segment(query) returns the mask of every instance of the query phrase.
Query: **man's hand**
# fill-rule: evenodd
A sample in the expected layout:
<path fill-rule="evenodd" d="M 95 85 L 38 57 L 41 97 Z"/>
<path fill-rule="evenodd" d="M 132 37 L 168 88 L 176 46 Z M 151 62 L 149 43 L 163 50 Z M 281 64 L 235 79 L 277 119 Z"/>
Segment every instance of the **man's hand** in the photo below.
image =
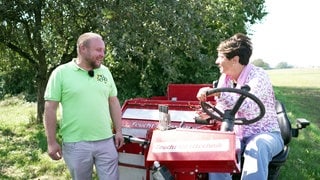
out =
<path fill-rule="evenodd" d="M 124 144 L 124 140 L 123 136 L 121 132 L 117 132 L 115 135 L 115 145 L 117 149 L 121 148 Z"/>
<path fill-rule="evenodd" d="M 62 152 L 61 147 L 57 142 L 53 142 L 55 143 L 48 144 L 48 153 L 51 159 L 54 160 L 60 160 L 62 157 Z"/>

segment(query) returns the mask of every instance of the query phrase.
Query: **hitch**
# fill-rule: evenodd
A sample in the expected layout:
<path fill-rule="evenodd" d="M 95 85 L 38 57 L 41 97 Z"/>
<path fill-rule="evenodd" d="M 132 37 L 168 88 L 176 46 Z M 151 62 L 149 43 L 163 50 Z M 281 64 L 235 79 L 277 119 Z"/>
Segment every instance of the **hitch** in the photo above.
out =
<path fill-rule="evenodd" d="M 303 129 L 310 125 L 310 122 L 307 120 L 303 118 L 299 118 L 295 121 L 297 121 L 296 124 L 296 128 L 292 128 L 292 136 L 294 137 L 298 137 L 299 133 L 299 130 L 302 129 Z"/>

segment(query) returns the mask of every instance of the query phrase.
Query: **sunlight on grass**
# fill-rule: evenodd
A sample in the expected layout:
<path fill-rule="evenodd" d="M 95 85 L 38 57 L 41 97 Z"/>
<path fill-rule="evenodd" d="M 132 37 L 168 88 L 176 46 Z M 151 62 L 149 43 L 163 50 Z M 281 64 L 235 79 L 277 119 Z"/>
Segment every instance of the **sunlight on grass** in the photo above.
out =
<path fill-rule="evenodd" d="M 290 153 L 286 163 L 280 170 L 280 175 L 279 179 L 291 179 L 295 177 L 294 179 L 318 179 L 320 176 L 320 169 L 319 165 L 320 159 L 320 144 L 320 114 L 319 110 L 320 104 L 320 68 L 316 68 L 312 69 L 290 69 L 268 70 L 267 73 L 268 73 L 275 90 L 276 97 L 285 104 L 289 118 L 292 120 L 293 127 L 295 127 L 295 118 L 306 118 L 311 122 L 310 126 L 305 129 L 300 131 L 298 138 L 292 138 L 290 145 Z"/>
<path fill-rule="evenodd" d="M 30 103 L 22 101 L 22 97 L 10 97 L 0 102 L 0 123 L 3 124 L 13 124 L 28 123 L 30 119 L 30 116 L 35 116 L 36 114 L 36 103 Z M 19 107 L 19 109 L 16 108 Z"/>
<path fill-rule="evenodd" d="M 35 124 L 36 108 L 36 103 L 28 103 L 23 101 L 21 97 L 7 97 L 6 99 L 0 102 L 0 160 L 0 179 L 67 179 L 71 179 L 64 163 L 63 160 L 59 161 L 52 161 L 46 153 L 47 146 L 43 126 L 42 124 Z"/>
<path fill-rule="evenodd" d="M 276 86 L 297 87 L 302 87 L 306 88 L 307 87 L 316 88 L 320 88 L 320 68 L 304 68 L 300 69 L 284 69 L 266 70 L 269 75 L 273 85 Z"/>

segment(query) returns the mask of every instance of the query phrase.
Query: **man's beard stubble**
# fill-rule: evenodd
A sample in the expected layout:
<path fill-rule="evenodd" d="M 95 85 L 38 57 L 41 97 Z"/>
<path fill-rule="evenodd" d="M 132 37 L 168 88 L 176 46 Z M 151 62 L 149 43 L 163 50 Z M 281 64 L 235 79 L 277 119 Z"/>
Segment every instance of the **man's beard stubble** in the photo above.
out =
<path fill-rule="evenodd" d="M 88 64 L 89 65 L 91 69 L 96 69 L 100 67 L 101 65 L 102 64 L 97 64 L 97 61 L 92 58 L 87 58 L 85 59 Z"/>

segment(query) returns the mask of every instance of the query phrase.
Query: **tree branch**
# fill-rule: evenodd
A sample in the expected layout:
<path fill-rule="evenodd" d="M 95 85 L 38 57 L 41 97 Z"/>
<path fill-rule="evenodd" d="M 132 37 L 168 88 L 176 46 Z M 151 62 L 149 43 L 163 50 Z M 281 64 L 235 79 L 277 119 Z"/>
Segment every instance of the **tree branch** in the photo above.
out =
<path fill-rule="evenodd" d="M 38 65 L 34 58 L 32 58 L 32 56 L 28 53 L 24 51 L 23 50 L 12 43 L 8 42 L 5 42 L 5 46 L 6 46 L 13 51 L 18 53 L 18 54 L 24 58 L 25 58 L 32 64 L 36 66 L 38 66 Z"/>

